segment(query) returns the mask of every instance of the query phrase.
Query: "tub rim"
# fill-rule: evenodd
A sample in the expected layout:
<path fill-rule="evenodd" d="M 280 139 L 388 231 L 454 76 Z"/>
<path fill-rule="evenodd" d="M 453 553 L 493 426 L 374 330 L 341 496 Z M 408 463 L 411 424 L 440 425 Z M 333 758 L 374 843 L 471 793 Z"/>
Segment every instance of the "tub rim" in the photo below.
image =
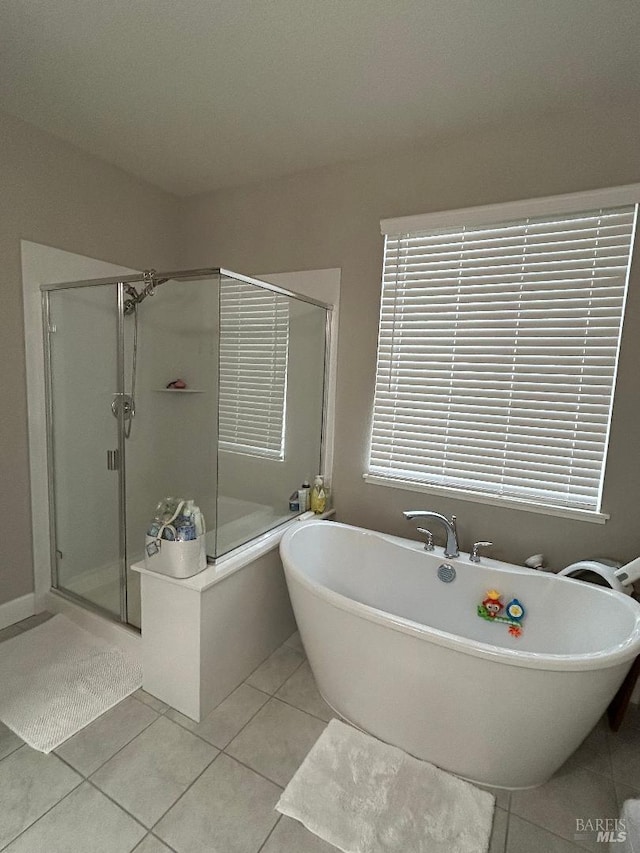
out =
<path fill-rule="evenodd" d="M 291 528 L 284 533 L 280 542 L 280 552 L 287 582 L 290 576 L 316 597 L 361 619 L 383 625 L 393 630 L 461 653 L 512 666 L 555 671 L 591 671 L 614 667 L 628 662 L 640 654 L 640 605 L 627 595 L 595 586 L 596 594 L 613 596 L 625 607 L 635 610 L 635 624 L 628 638 L 624 641 L 601 651 L 576 654 L 557 654 L 523 651 L 511 649 L 466 638 L 398 616 L 347 597 L 313 580 L 298 568 L 291 552 L 291 541 L 304 530 L 319 526 L 343 529 L 384 539 L 401 548 L 415 552 L 415 542 L 381 532 L 329 520 L 311 520 L 303 526 Z M 508 572 L 510 564 L 493 562 L 490 569 Z M 582 583 L 575 580 L 545 573 L 559 583 Z M 523 573 L 535 574 L 532 570 Z"/>

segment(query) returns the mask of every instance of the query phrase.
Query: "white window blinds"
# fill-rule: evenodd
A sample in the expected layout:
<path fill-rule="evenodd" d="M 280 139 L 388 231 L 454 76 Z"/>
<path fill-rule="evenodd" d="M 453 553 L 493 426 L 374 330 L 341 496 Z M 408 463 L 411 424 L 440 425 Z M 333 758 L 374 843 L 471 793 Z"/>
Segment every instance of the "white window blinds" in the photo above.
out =
<path fill-rule="evenodd" d="M 285 452 L 285 410 L 289 337 L 289 312 L 288 297 L 235 279 L 223 278 L 220 287 L 220 354 L 219 377 L 219 446 L 222 450 L 283 460 Z"/>
<path fill-rule="evenodd" d="M 377 367 L 369 471 L 374 476 L 434 485 L 550 506 L 599 511 L 619 343 L 635 219 L 635 206 L 532 218 L 505 223 L 386 235 Z"/>

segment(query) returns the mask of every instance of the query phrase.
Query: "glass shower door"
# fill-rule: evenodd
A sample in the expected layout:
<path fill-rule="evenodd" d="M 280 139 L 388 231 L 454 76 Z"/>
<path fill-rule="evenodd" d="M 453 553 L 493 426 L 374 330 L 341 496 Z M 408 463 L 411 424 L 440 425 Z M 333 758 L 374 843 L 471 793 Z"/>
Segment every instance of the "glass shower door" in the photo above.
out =
<path fill-rule="evenodd" d="M 124 317 L 124 380 L 127 391 L 131 388 L 134 361 L 136 365 L 135 398 L 135 415 L 126 445 L 126 502 L 127 566 L 144 558 L 145 533 L 159 501 L 169 496 L 193 499 L 206 519 L 208 553 L 215 554 L 216 516 L 216 466 L 218 311 L 219 275 L 213 270 L 210 274 L 178 274 L 160 285 L 153 296 L 139 304 L 136 356 L 134 360 L 135 317 L 132 313 Z M 136 627 L 140 625 L 140 574 L 127 569 L 128 622 Z M 175 388 L 170 385 L 180 379 L 187 388 Z"/>
<path fill-rule="evenodd" d="M 82 600 L 118 619 L 126 619 L 126 592 L 121 580 L 124 563 L 120 538 L 122 442 L 120 438 L 119 419 L 113 414 L 112 403 L 117 411 L 121 386 L 119 380 L 118 285 L 114 284 L 76 287 L 49 291 L 44 295 L 48 364 L 49 433 L 50 459 L 49 466 L 53 585 L 58 589 Z"/>

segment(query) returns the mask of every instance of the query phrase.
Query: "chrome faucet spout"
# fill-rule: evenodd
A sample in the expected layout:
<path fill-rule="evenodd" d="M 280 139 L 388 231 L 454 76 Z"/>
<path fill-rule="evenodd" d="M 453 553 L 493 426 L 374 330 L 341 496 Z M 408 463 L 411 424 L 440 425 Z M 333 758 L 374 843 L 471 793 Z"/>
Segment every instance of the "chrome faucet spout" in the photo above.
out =
<path fill-rule="evenodd" d="M 407 520 L 418 519 L 431 519 L 439 522 L 445 528 L 446 536 L 446 544 L 444 554 L 445 557 L 452 558 L 459 556 L 456 525 L 456 516 L 452 516 L 450 519 L 440 513 L 433 511 L 411 510 L 402 512 Z"/>

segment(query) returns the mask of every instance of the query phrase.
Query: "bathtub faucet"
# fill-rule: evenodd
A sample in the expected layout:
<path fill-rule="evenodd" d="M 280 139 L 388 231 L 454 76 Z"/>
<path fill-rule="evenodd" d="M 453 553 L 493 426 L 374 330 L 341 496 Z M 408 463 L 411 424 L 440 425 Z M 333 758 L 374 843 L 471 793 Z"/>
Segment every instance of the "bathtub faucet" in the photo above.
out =
<path fill-rule="evenodd" d="M 458 557 L 459 555 L 456 526 L 456 517 L 454 514 L 450 519 L 439 513 L 432 511 L 411 510 L 413 511 L 404 511 L 403 514 L 408 520 L 415 519 L 430 519 L 438 521 L 442 524 L 445 529 L 447 538 L 445 547 L 444 556 L 450 558 Z"/>

